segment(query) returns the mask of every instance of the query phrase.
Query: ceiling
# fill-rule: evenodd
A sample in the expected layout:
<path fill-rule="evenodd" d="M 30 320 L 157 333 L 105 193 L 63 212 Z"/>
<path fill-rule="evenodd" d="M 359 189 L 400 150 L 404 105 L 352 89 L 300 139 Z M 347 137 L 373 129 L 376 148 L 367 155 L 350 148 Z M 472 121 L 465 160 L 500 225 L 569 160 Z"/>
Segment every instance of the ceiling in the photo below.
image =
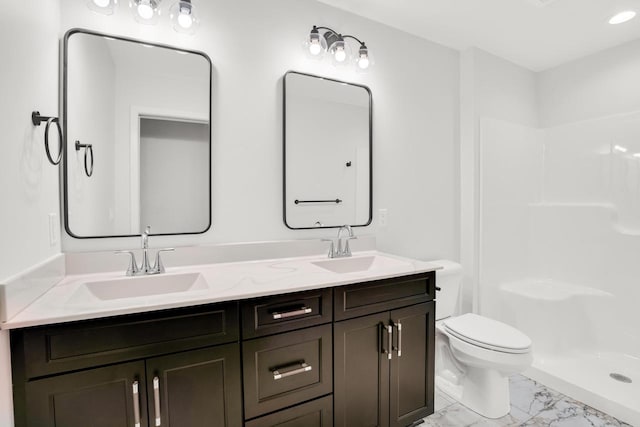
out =
<path fill-rule="evenodd" d="M 460 50 L 472 47 L 477 47 L 534 71 L 541 71 L 640 37 L 640 0 L 317 0 L 323 3 L 339 8 L 441 44 Z M 621 25 L 610 25 L 607 20 L 616 13 L 629 9 L 638 11 L 638 17 Z"/>

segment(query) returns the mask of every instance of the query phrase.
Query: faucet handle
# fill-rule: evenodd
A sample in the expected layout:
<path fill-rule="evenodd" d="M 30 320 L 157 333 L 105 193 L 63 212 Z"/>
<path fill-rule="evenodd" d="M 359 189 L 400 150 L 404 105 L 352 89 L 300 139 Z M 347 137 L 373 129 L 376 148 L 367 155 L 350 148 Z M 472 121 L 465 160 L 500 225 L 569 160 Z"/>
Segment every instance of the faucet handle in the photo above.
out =
<path fill-rule="evenodd" d="M 329 259 L 330 258 L 334 258 L 335 256 L 335 250 L 334 243 L 333 239 L 324 238 L 320 241 L 330 242 L 330 246 L 328 254 Z"/>
<path fill-rule="evenodd" d="M 164 273 L 165 269 L 163 264 L 161 260 L 160 253 L 163 252 L 171 252 L 175 251 L 175 248 L 162 248 L 164 249 L 159 249 L 156 254 L 156 258 L 154 267 L 153 268 L 153 272 L 156 273 Z"/>
<path fill-rule="evenodd" d="M 345 239 L 345 245 L 343 255 L 347 256 L 351 256 L 352 255 L 349 243 L 350 239 L 351 240 L 357 239 L 357 236 L 350 236 Z"/>
<path fill-rule="evenodd" d="M 126 273 L 127 276 L 133 276 L 139 273 L 140 271 L 138 267 L 137 262 L 135 258 L 135 254 L 131 251 L 121 250 L 113 252 L 116 254 L 129 254 L 130 256 L 130 261 Z"/>

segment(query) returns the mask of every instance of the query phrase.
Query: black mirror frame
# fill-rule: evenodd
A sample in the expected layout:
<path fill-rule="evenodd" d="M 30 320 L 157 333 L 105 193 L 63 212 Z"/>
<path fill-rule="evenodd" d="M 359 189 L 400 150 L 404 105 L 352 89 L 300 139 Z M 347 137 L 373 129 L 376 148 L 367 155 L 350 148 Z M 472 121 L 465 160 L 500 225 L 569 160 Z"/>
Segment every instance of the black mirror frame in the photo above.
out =
<path fill-rule="evenodd" d="M 366 90 L 369 97 L 369 192 L 369 214 L 368 221 L 363 224 L 354 224 L 350 227 L 365 227 L 370 225 L 372 221 L 373 209 L 373 149 L 372 145 L 373 135 L 372 121 L 373 113 L 373 106 L 372 93 L 369 87 L 360 84 L 338 80 L 317 75 L 290 70 L 285 73 L 282 80 L 283 92 L 283 106 L 282 115 L 283 125 L 282 129 L 283 145 L 283 192 L 282 196 L 283 202 L 283 221 L 286 227 L 292 230 L 325 229 L 338 228 L 345 224 L 327 226 L 313 227 L 292 227 L 287 222 L 286 183 L 286 89 L 286 77 L 290 74 L 295 74 L 358 87 Z"/>
<path fill-rule="evenodd" d="M 63 195 L 62 193 L 63 205 L 64 225 L 66 233 L 73 238 L 82 239 L 116 238 L 125 237 L 139 237 L 139 234 L 123 235 L 80 236 L 73 233 L 70 228 L 68 206 L 67 148 L 68 144 L 67 119 L 68 55 L 68 46 L 69 38 L 74 34 L 79 33 L 92 35 L 100 37 L 106 37 L 117 40 L 142 44 L 165 49 L 198 55 L 202 56 L 207 62 L 209 66 L 209 134 L 209 163 L 208 186 L 209 208 L 208 223 L 204 230 L 192 232 L 168 233 L 154 233 L 149 235 L 156 236 L 187 235 L 204 234 L 212 227 L 212 131 L 212 97 L 213 69 L 210 57 L 204 52 L 191 50 L 125 37 L 102 33 L 84 29 L 75 28 L 69 30 L 65 33 L 63 41 L 62 86 L 62 99 L 63 103 L 62 107 L 63 147 L 63 166 L 62 171 Z"/>

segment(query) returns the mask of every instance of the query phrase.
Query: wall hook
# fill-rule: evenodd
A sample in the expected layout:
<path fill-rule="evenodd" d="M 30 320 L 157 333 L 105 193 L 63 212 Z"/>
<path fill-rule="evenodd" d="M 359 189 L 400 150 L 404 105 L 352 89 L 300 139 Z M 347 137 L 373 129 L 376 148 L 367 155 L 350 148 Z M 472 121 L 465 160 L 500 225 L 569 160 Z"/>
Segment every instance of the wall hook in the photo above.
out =
<path fill-rule="evenodd" d="M 352 163 L 353 162 L 349 161 L 345 163 L 346 167 L 351 167 Z"/>
<path fill-rule="evenodd" d="M 57 117 L 51 117 L 41 116 L 38 111 L 33 111 L 31 115 L 32 122 L 34 126 L 39 126 L 44 120 L 46 123 L 44 134 L 45 138 L 44 137 L 45 150 L 47 157 L 49 161 L 52 165 L 58 165 L 62 159 L 63 143 L 61 126 Z M 56 126 L 58 131 L 59 141 L 59 151 L 56 160 L 52 157 L 49 146 L 49 128 L 53 122 Z"/>
<path fill-rule="evenodd" d="M 94 156 L 92 146 L 92 144 L 84 144 L 80 143 L 77 139 L 75 142 L 75 150 L 78 151 L 83 148 L 85 149 L 84 156 L 84 166 L 85 172 L 88 177 L 91 177 L 93 173 L 94 160 Z M 88 165 L 89 152 L 90 154 L 90 162 Z"/>

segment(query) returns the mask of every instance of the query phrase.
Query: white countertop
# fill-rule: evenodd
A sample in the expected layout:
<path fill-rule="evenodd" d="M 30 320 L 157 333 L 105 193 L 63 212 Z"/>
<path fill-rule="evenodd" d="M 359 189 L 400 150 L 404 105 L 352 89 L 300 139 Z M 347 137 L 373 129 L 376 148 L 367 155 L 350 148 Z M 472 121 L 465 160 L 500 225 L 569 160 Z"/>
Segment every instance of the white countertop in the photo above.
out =
<path fill-rule="evenodd" d="M 313 262 L 326 261 L 327 257 L 316 256 L 184 266 L 167 269 L 163 276 L 177 275 L 187 273 L 199 273 L 204 280 L 202 289 L 167 294 L 106 300 L 101 300 L 87 290 L 86 283 L 126 278 L 123 272 L 68 275 L 23 310 L 1 325 L 1 329 L 11 329 L 90 319 L 211 303 L 236 300 L 329 287 L 439 270 L 439 265 L 396 256 L 374 251 L 365 251 L 352 254 L 354 258 L 374 257 L 371 267 L 363 271 L 344 273 L 335 273 L 318 266 Z M 152 279 L 158 276 L 137 276 Z"/>

